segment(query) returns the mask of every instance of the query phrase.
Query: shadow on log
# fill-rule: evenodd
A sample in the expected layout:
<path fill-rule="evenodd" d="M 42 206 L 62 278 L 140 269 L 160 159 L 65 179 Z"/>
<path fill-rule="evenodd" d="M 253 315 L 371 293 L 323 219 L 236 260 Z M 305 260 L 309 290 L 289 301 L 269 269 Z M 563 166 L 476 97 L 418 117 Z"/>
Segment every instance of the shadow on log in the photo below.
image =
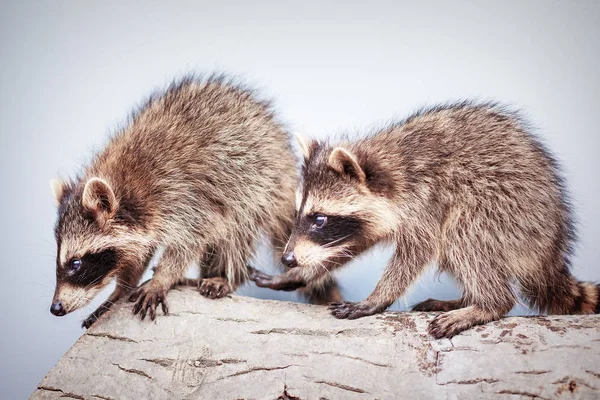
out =
<path fill-rule="evenodd" d="M 169 292 L 170 316 L 158 316 L 154 323 L 133 318 L 130 303 L 118 304 L 79 339 L 42 381 L 31 398 L 118 399 L 169 399 L 173 398 L 230 399 L 386 399 L 398 398 L 419 399 L 497 398 L 502 399 L 536 398 L 547 399 L 600 398 L 600 316 L 512 317 L 464 332 L 452 339 L 433 340 L 425 330 L 435 313 L 387 313 L 352 321 L 334 319 L 325 307 L 293 303 L 261 300 L 235 296 L 219 300 L 207 300 L 189 287 Z"/>

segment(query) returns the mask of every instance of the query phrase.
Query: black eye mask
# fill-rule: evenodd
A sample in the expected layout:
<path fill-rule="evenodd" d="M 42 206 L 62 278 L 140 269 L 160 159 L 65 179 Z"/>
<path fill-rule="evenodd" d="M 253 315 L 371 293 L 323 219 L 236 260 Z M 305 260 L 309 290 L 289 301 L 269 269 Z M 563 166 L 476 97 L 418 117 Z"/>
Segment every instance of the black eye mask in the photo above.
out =
<path fill-rule="evenodd" d="M 302 224 L 310 239 L 314 242 L 320 245 L 326 245 L 333 242 L 336 244 L 341 244 L 355 236 L 361 235 L 363 228 L 363 223 L 359 218 L 347 216 L 343 216 L 329 215 L 324 226 L 320 228 L 313 227 L 314 217 L 312 216 L 308 216 L 304 218 Z"/>
<path fill-rule="evenodd" d="M 118 259 L 118 254 L 116 250 L 112 249 L 108 249 L 97 253 L 88 253 L 80 259 L 81 265 L 79 269 L 69 274 L 68 270 L 71 260 L 65 267 L 67 270 L 64 275 L 65 281 L 78 286 L 90 286 L 98 283 L 112 271 L 116 268 Z"/>

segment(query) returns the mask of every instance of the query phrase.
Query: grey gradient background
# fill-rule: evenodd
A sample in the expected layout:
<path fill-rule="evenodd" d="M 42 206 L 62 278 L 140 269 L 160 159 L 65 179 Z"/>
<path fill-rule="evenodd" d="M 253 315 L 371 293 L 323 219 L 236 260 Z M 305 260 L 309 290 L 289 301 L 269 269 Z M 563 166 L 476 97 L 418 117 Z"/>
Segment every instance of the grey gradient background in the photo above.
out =
<path fill-rule="evenodd" d="M 282 118 L 295 130 L 318 138 L 346 130 L 359 130 L 394 117 L 403 117 L 420 105 L 462 98 L 496 99 L 525 110 L 548 145 L 563 163 L 580 223 L 581 240 L 574 261 L 574 272 L 581 280 L 600 280 L 598 237 L 600 233 L 599 141 L 597 117 L 600 106 L 600 1 L 416 2 L 270 2 L 49 2 L 17 1 L 0 5 L 0 167 L 1 178 L 0 249 L 2 254 L 0 391 L 2 398 L 24 398 L 30 394 L 44 375 L 83 332 L 78 326 L 91 307 L 60 319 L 48 312 L 54 283 L 55 247 L 52 231 L 56 213 L 47 181 L 59 174 L 74 174 L 126 115 L 152 89 L 187 71 L 225 70 L 241 76 L 274 99 Z M 390 249 L 378 249 L 362 257 L 339 274 L 344 296 L 351 300 L 362 300 L 373 288 L 390 254 Z M 443 275 L 438 281 L 431 271 L 394 308 L 400 309 L 428 297 L 452 298 L 458 294 L 451 280 Z M 257 296 L 296 299 L 294 294 L 286 295 L 245 287 L 241 293 Z M 512 312 L 527 313 L 522 307 Z M 269 260 L 264 251 L 259 258 Z"/>

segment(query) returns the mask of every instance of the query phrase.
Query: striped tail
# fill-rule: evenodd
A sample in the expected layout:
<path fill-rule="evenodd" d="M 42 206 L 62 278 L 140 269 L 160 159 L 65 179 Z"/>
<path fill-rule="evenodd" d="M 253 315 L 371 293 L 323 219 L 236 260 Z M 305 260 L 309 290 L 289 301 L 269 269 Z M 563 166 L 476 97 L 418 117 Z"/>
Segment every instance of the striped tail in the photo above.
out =
<path fill-rule="evenodd" d="M 574 301 L 571 310 L 571 314 L 600 314 L 600 284 L 596 284 L 591 282 L 577 282 L 577 293 L 574 297 Z"/>

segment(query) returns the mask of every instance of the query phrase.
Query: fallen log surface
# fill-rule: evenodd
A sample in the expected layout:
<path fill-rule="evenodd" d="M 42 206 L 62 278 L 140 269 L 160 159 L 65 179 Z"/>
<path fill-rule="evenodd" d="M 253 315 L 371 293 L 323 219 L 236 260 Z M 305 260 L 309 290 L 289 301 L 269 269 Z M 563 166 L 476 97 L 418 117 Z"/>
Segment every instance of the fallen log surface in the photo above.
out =
<path fill-rule="evenodd" d="M 182 398 L 221 399 L 441 399 L 600 398 L 600 316 L 511 317 L 466 331 L 451 339 L 435 340 L 427 334 L 427 325 L 436 313 L 402 313 L 390 312 L 353 321 L 334 319 L 325 307 L 234 296 L 218 300 L 207 300 L 190 287 L 169 292 L 170 316 L 159 315 L 154 323 L 133 318 L 131 303 L 119 303 L 84 334 L 45 377 L 30 398 L 119 399 L 159 399 Z"/>

